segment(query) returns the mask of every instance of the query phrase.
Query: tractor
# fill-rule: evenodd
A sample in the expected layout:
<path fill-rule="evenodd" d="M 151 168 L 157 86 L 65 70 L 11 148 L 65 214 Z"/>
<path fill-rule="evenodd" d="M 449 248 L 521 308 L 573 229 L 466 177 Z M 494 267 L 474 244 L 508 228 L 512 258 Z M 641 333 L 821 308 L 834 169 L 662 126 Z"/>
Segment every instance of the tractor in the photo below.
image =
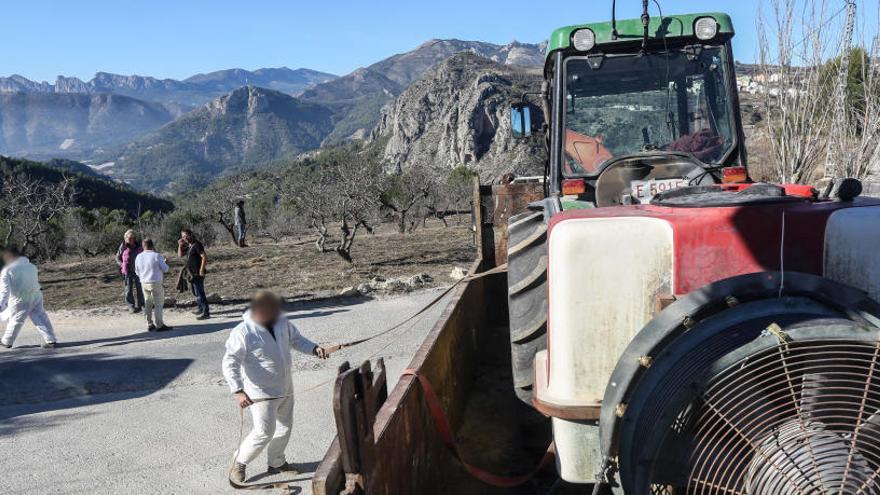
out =
<path fill-rule="evenodd" d="M 559 473 L 566 482 L 592 485 L 593 493 L 658 494 L 880 494 L 880 201 L 863 197 L 859 181 L 839 178 L 818 189 L 808 185 L 756 183 L 750 178 L 735 77 L 732 18 L 722 13 L 650 16 L 645 1 L 642 18 L 569 26 L 554 30 L 549 40 L 541 92 L 527 94 L 511 105 L 510 128 L 517 139 L 543 139 L 550 150 L 544 172 L 544 197 L 508 222 L 508 299 L 514 388 L 521 401 L 551 420 Z"/>

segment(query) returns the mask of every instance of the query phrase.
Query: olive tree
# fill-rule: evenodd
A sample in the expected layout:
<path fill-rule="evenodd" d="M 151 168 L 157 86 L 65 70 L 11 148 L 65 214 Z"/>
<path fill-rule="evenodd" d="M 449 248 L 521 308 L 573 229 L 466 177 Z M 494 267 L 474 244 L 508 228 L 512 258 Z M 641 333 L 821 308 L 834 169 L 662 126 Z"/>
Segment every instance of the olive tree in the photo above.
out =
<path fill-rule="evenodd" d="M 353 148 L 342 148 L 325 152 L 320 158 L 302 163 L 298 171 L 288 171 L 275 181 L 279 198 L 302 216 L 316 236 L 315 245 L 319 252 L 334 252 L 348 262 L 352 262 L 352 247 L 360 229 L 372 233 L 377 214 L 379 189 L 382 179 L 382 173 L 377 163 L 364 157 Z"/>
<path fill-rule="evenodd" d="M 0 188 L 0 217 L 5 226 L 3 244 L 18 243 L 21 250 L 27 254 L 33 254 L 37 251 L 46 251 L 47 245 L 41 246 L 41 241 L 52 232 L 60 229 L 61 221 L 74 203 L 76 192 L 73 182 L 66 177 L 58 183 L 54 183 L 33 179 L 25 179 L 14 177 L 5 178 Z"/>

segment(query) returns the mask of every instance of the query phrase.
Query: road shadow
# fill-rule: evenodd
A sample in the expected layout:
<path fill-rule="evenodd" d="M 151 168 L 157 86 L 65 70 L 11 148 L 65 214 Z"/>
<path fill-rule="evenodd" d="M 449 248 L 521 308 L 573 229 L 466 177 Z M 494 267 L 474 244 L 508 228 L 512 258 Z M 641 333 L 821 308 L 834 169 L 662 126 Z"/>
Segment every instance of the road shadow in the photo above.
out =
<path fill-rule="evenodd" d="M 321 462 L 313 461 L 312 462 L 292 463 L 299 472 L 292 476 L 281 474 L 271 474 L 265 471 L 252 476 L 247 480 L 249 483 L 253 483 L 263 481 L 282 482 L 291 483 L 305 481 L 312 479 L 315 471 Z M 271 479 L 275 477 L 280 477 L 284 479 L 277 480 Z"/>
<path fill-rule="evenodd" d="M 315 311 L 310 315 L 287 314 L 289 318 L 303 318 L 325 316 L 341 312 L 348 311 L 343 309 L 338 309 L 364 304 L 372 301 L 376 298 L 362 295 L 348 297 L 332 296 L 300 300 L 296 298 L 285 298 L 283 308 L 286 313 L 321 309 L 322 312 Z M 230 299 L 222 302 L 227 308 L 222 310 L 212 309 L 212 315 L 218 316 L 241 315 L 248 309 L 249 299 Z"/>
<path fill-rule="evenodd" d="M 35 428 L 52 426 L 22 420 L 10 421 L 10 418 L 44 412 L 146 396 L 164 387 L 187 369 L 194 360 L 188 359 L 167 359 L 140 357 L 124 358 L 101 353 L 75 354 L 60 354 L 53 352 L 30 351 L 25 349 L 5 354 L 0 362 L 0 396 L 4 397 L 4 402 L 0 410 L 0 436 L 15 432 L 17 427 Z"/>
<path fill-rule="evenodd" d="M 62 341 L 58 343 L 57 348 L 72 348 L 98 344 L 102 347 L 109 347 L 153 341 L 159 341 L 187 336 L 208 334 L 229 329 L 235 325 L 236 321 L 218 321 L 214 323 L 207 323 L 175 326 L 172 330 L 161 332 L 149 332 L 145 331 L 110 337 L 76 341 Z M 23 346 L 16 349 L 27 349 L 29 346 Z"/>

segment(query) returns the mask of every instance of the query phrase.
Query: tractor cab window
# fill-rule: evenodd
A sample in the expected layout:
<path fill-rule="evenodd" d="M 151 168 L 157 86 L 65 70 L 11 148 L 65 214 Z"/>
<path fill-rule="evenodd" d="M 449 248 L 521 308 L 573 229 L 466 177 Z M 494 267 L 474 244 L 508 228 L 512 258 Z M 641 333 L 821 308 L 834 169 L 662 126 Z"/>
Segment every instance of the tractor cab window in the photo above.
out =
<path fill-rule="evenodd" d="M 642 152 L 663 150 L 689 153 L 706 164 L 718 164 L 735 144 L 734 125 L 730 99 L 727 88 L 727 67 L 723 48 L 710 46 L 667 51 L 659 53 L 606 56 L 598 65 L 584 57 L 571 57 L 566 62 L 566 122 L 563 171 L 565 176 L 594 175 L 611 158 Z"/>

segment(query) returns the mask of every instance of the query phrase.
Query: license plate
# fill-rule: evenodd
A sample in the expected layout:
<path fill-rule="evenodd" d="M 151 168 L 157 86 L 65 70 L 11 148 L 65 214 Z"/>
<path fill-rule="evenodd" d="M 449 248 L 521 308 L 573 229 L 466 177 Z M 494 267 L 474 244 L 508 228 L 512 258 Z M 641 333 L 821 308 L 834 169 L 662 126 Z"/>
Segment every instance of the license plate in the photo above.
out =
<path fill-rule="evenodd" d="M 640 203 L 645 203 L 650 201 L 655 195 L 688 185 L 686 180 L 679 177 L 674 179 L 653 179 L 645 181 L 639 180 L 631 181 L 631 185 L 632 197 L 638 199 Z"/>

